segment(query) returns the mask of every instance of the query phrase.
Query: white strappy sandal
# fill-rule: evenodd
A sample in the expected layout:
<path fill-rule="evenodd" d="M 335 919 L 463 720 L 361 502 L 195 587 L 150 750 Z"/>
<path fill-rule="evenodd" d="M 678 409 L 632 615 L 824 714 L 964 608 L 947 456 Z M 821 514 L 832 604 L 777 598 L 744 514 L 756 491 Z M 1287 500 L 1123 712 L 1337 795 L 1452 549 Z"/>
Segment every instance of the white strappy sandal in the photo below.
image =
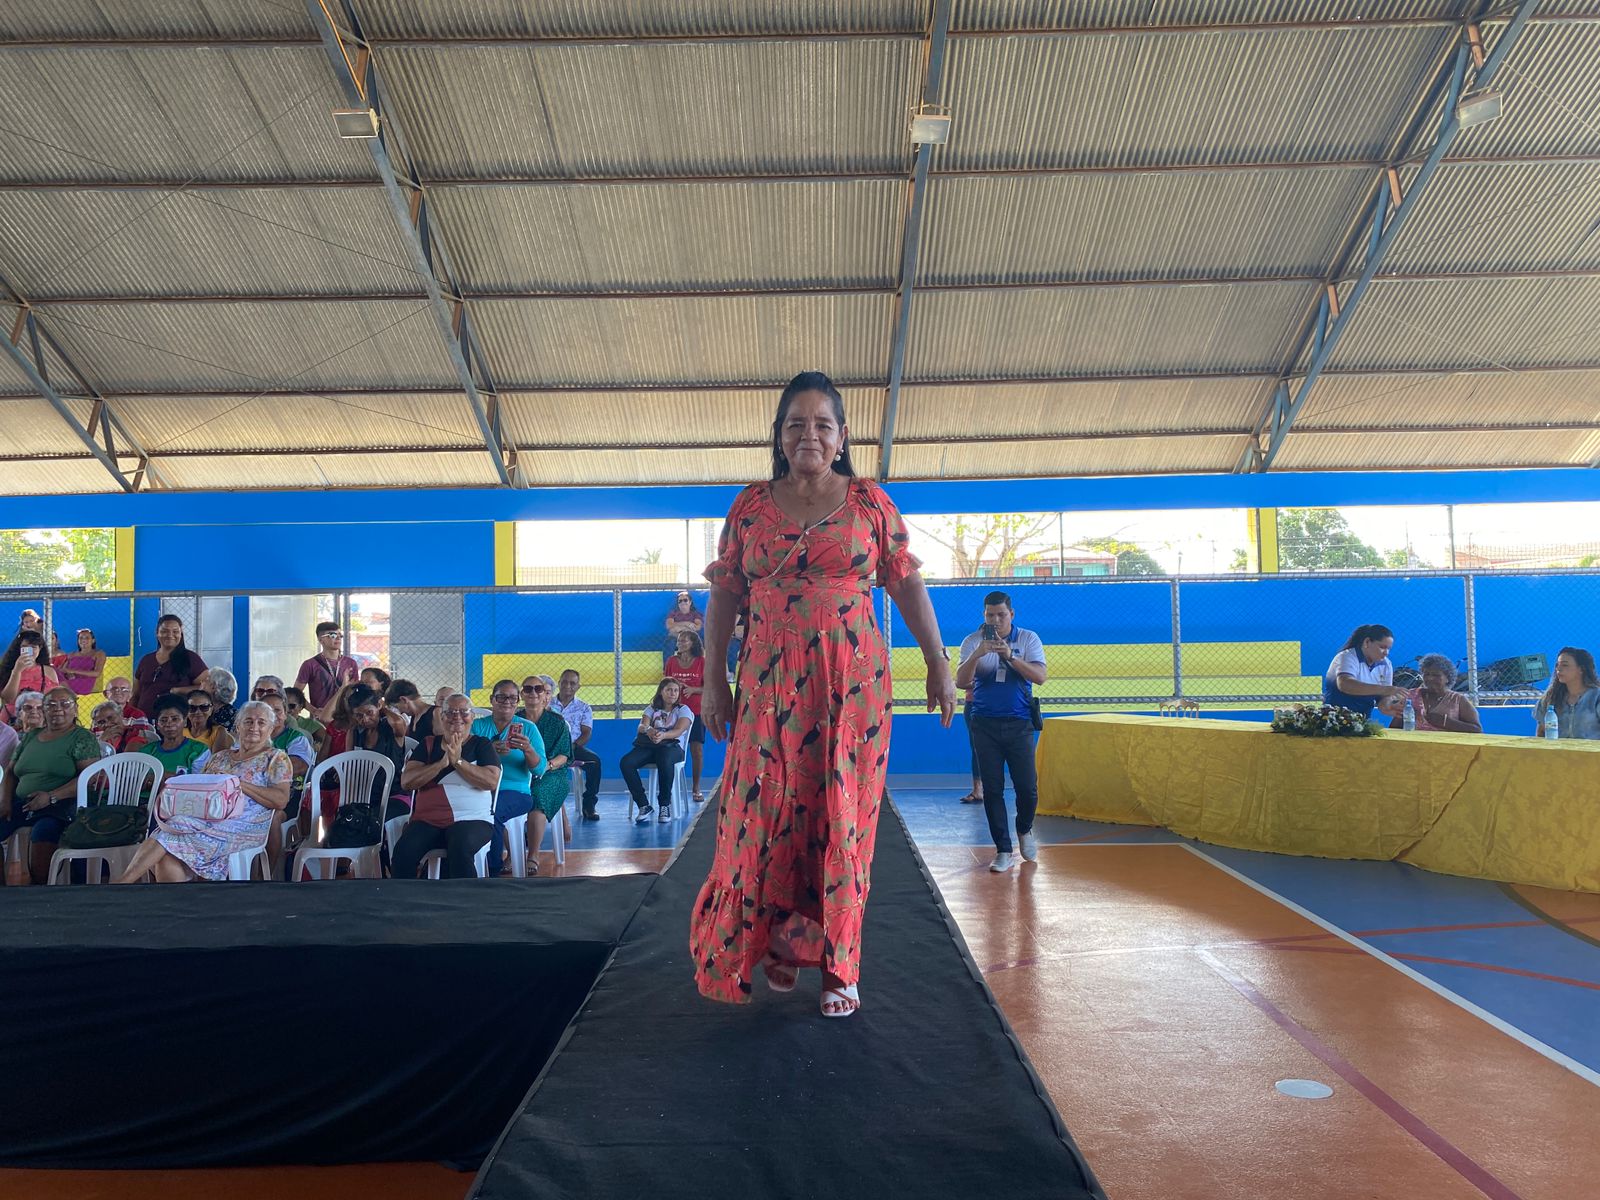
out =
<path fill-rule="evenodd" d="M 854 1014 L 860 1007 L 859 993 L 856 984 L 845 987 L 837 987 L 825 988 L 821 994 L 820 1009 L 822 1016 L 826 1018 L 843 1018 Z"/>

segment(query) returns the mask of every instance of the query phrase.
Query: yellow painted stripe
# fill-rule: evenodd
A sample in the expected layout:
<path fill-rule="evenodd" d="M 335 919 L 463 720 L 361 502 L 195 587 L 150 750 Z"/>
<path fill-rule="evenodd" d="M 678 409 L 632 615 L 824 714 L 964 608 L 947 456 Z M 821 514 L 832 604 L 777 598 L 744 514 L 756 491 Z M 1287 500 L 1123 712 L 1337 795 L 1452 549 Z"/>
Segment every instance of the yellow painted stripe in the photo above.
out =
<path fill-rule="evenodd" d="M 515 522 L 496 522 L 494 543 L 495 547 L 495 586 L 516 586 L 515 541 Z"/>
<path fill-rule="evenodd" d="M 118 591 L 132 591 L 135 587 L 135 529 L 131 527 L 119 527 L 114 529 L 114 589 Z"/>

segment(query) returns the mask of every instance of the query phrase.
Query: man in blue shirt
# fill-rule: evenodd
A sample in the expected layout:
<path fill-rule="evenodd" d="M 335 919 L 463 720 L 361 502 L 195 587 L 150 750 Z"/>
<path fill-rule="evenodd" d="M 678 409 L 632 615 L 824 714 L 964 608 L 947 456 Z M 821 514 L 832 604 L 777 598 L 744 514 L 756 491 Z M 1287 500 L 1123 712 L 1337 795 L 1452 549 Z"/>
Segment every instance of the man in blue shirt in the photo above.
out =
<path fill-rule="evenodd" d="M 984 626 L 962 641 L 955 681 L 957 689 L 974 689 L 969 723 L 983 785 L 983 802 L 997 853 L 989 870 L 1001 873 L 1016 865 L 1004 796 L 1005 772 L 1009 769 L 1016 800 L 1016 826 L 1022 857 L 1029 862 L 1037 860 L 1037 842 L 1032 830 L 1037 804 L 1037 781 L 1034 758 L 1035 733 L 1031 713 L 1032 688 L 1047 681 L 1043 645 L 1037 634 L 1014 625 L 1011 599 L 1007 593 L 994 591 L 984 597 Z"/>

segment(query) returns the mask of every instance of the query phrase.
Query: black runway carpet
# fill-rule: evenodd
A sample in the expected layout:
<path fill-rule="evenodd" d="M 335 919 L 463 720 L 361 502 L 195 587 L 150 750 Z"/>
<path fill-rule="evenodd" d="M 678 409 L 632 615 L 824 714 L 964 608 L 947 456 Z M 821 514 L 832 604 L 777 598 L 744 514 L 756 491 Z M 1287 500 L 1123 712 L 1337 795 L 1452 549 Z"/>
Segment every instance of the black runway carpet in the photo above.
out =
<path fill-rule="evenodd" d="M 989 992 L 892 805 L 884 805 L 863 942 L 862 1010 L 846 1020 L 827 1020 L 817 1013 L 818 974 L 804 971 L 796 991 L 778 996 L 760 983 L 752 1005 L 730 1007 L 701 999 L 694 988 L 686 941 L 690 908 L 712 861 L 714 814 L 701 820 L 675 862 L 651 890 L 566 1036 L 480 1172 L 470 1196 L 478 1200 L 578 1197 L 722 1198 L 941 1197 L 1073 1198 L 1103 1195 Z"/>

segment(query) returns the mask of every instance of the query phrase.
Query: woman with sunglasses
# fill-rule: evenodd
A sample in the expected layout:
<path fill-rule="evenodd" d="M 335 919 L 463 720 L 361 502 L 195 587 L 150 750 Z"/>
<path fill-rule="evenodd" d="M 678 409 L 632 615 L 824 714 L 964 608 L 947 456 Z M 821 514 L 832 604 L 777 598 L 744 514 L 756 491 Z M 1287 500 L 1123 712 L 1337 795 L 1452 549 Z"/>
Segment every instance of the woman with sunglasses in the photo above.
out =
<path fill-rule="evenodd" d="M 191 690 L 185 698 L 187 717 L 187 735 L 210 749 L 218 748 L 213 745 L 215 733 L 211 726 L 211 717 L 215 707 L 211 697 L 206 692 Z"/>
<path fill-rule="evenodd" d="M 530 788 L 535 808 L 530 817 L 527 843 L 530 861 L 536 871 L 537 856 L 548 821 L 564 803 L 571 787 L 567 770 L 573 751 L 571 734 L 565 718 L 549 705 L 556 693 L 556 685 L 549 675 L 537 675 L 525 679 L 522 690 L 524 701 L 523 715 L 534 723 L 543 741 L 546 758 L 546 769 Z M 566 835 L 570 841 L 571 829 L 569 824 Z"/>

